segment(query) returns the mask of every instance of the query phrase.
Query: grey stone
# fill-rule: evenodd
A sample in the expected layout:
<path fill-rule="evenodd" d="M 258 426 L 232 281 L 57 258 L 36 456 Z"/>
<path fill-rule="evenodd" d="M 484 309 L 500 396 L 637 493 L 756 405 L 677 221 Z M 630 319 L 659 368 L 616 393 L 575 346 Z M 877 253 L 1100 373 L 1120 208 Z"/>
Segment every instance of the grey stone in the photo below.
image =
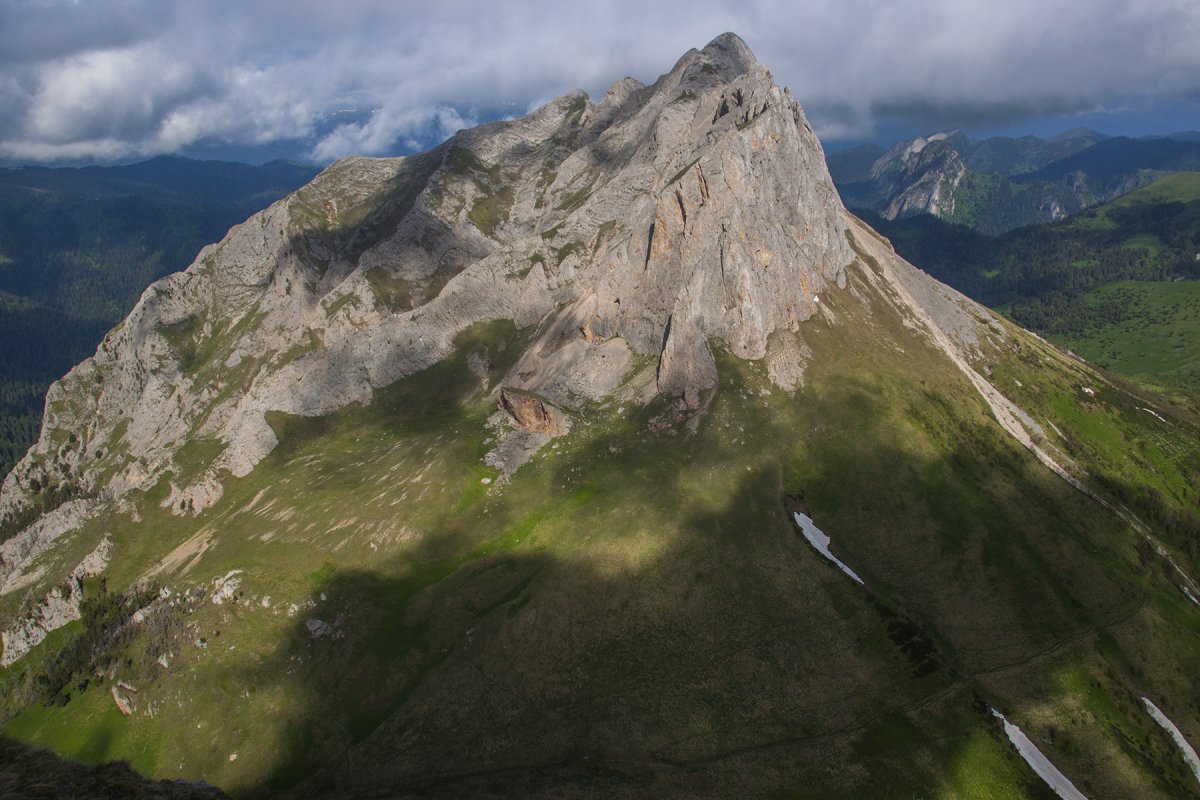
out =
<path fill-rule="evenodd" d="M 728 33 L 685 55 L 650 87 L 628 78 L 615 83 L 597 106 L 582 91 L 566 95 L 519 119 L 463 131 L 429 153 L 393 159 L 347 158 L 332 165 L 307 186 L 232 229 L 222 242 L 205 248 L 187 270 L 150 285 L 126 320 L 107 335 L 95 354 L 50 388 L 41 438 L 0 488 L 0 517 L 29 510 L 47 482 L 70 483 L 87 497 L 46 515 L 0 547 L 0 578 L 7 584 L 79 522 L 174 473 L 165 505 L 175 514 L 198 514 L 219 500 L 226 477 L 248 474 L 277 444 L 267 413 L 315 416 L 371 400 L 373 392 L 451 355 L 457 335 L 475 323 L 506 319 L 529 332 L 529 346 L 493 386 L 538 403 L 508 403 L 517 428 L 498 426 L 496 449 L 486 457 L 505 479 L 591 402 L 646 403 L 663 394 L 672 400 L 662 425 L 695 427 L 719 379 L 710 343 L 718 341 L 739 359 L 766 359 L 770 378 L 787 392 L 800 388 L 809 353 L 796 333 L 816 313 L 837 324 L 818 298 L 857 268 L 973 380 L 1007 430 L 1044 459 L 1021 413 L 971 368 L 969 361 L 980 336 L 1005 337 L 1007 330 L 992 314 L 903 262 L 880 237 L 844 210 L 830 179 L 819 142 L 798 104 L 738 38 Z M 198 470 L 179 450 L 196 439 L 217 442 L 220 454 Z M 486 387 L 492 366 L 477 352 L 467 364 Z M 227 579 L 213 596 L 216 603 L 237 591 Z"/>

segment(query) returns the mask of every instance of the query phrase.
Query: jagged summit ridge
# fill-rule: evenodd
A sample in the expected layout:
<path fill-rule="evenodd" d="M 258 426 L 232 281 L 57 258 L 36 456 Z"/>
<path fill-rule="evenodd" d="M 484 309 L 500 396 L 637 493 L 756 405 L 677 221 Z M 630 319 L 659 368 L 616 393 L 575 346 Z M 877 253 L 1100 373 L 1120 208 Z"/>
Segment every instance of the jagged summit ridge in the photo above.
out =
<path fill-rule="evenodd" d="M 520 119 L 464 131 L 428 153 L 397 159 L 345 158 L 304 188 L 232 230 L 223 242 L 205 249 L 189 269 L 155 284 L 97 352 L 50 391 L 45 429 L 82 430 L 83 447 L 71 454 L 45 436 L 9 478 L 0 510 L 19 508 L 32 480 L 45 484 L 60 462 L 86 493 L 144 488 L 172 465 L 173 453 L 191 439 L 218 440 L 223 450 L 206 479 L 177 489 L 171 500 L 196 510 L 220 495 L 219 473 L 246 474 L 276 443 L 266 412 L 315 415 L 369 399 L 373 390 L 444 358 L 459 331 L 478 320 L 507 319 L 540 332 L 506 382 L 570 407 L 572 397 L 598 399 L 614 391 L 637 353 L 657 358 L 656 390 L 695 407 L 717 378 L 707 339 L 720 338 L 741 358 L 762 358 L 772 331 L 794 328 L 814 313 L 823 286 L 840 280 L 850 259 L 840 204 L 826 170 L 820 145 L 798 105 L 736 35 L 725 34 L 683 57 L 649 88 L 629 78 L 616 82 L 597 106 L 583 92 L 570 93 Z"/>
<path fill-rule="evenodd" d="M 751 72 L 760 65 L 747 43 L 735 33 L 725 32 L 716 37 L 700 50 L 693 49 L 682 55 L 672 72 L 678 71 L 681 65 L 696 61 L 702 65 L 707 64 L 710 70 L 714 69 L 726 80 Z"/>

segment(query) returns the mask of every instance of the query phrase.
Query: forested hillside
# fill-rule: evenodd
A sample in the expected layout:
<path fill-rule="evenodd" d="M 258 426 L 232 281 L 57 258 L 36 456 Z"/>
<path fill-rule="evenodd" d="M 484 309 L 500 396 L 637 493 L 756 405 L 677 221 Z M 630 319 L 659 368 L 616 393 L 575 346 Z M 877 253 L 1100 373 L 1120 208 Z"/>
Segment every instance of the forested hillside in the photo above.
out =
<path fill-rule="evenodd" d="M 987 305 L 1002 309 L 1020 324 L 1063 343 L 1099 364 L 1151 385 L 1200 392 L 1200 323 L 1194 301 L 1200 269 L 1200 172 L 1173 174 L 1130 194 L 1057 223 L 1025 227 L 993 239 L 928 215 L 892 222 L 868 215 L 907 259 Z"/>

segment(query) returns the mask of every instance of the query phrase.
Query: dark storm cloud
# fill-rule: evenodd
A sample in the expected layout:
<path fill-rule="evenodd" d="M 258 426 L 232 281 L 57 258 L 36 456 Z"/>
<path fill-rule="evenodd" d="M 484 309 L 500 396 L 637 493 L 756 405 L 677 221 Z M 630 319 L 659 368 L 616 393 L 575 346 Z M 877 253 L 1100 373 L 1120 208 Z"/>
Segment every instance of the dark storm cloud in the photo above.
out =
<path fill-rule="evenodd" d="M 0 157 L 32 160 L 124 158 L 178 150 L 206 140 L 242 145 L 309 138 L 313 156 L 324 161 L 352 152 L 377 153 L 426 143 L 506 107 L 516 113 L 578 86 L 596 95 L 627 73 L 648 82 L 671 67 L 678 56 L 727 29 L 739 33 L 805 105 L 819 131 L 827 138 L 863 136 L 880 120 L 903 119 L 933 128 L 1017 121 L 1031 114 L 1087 111 L 1122 97 L 1167 97 L 1200 90 L 1200 4 L 1190 0 L 1012 0 L 1003 3 L 962 0 L 811 0 L 807 2 L 594 0 L 586 4 L 449 0 L 435 4 L 384 0 L 209 0 L 0 0 Z M 345 109 L 372 110 L 344 124 L 330 123 Z"/>
<path fill-rule="evenodd" d="M 7 68 L 24 64 L 37 64 L 91 50 L 127 47 L 146 37 L 154 36 L 169 25 L 172 14 L 168 3 L 150 5 L 140 0 L 110 0 L 104 3 L 66 3 L 41 0 L 9 0 L 0 6 L 0 67 Z"/>
<path fill-rule="evenodd" d="M 970 98 L 962 99 L 921 97 L 874 100 L 869 107 L 870 117 L 882 120 L 899 120 L 927 129 L 960 127 L 969 128 L 982 128 L 1002 126 L 1033 116 L 1064 116 L 1095 109 L 1095 99 L 1053 96 L 1034 97 L 992 102 Z"/>

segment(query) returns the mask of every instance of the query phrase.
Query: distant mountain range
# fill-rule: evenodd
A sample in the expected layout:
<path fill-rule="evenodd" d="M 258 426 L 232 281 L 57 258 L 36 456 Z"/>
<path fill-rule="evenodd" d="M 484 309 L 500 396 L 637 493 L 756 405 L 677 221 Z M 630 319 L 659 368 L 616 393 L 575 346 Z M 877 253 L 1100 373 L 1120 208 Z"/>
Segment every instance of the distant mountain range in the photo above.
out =
<path fill-rule="evenodd" d="M 280 160 L 258 166 L 244 163 L 190 159 L 176 156 L 161 156 L 143 162 L 127 165 L 50 168 L 42 166 L 29 166 L 12 169 L 0 168 L 0 185 L 6 192 L 22 190 L 69 196 L 86 196 L 96 199 L 135 195 L 148 199 L 202 205 L 225 206 L 257 210 L 311 179 L 319 170 L 313 165 Z"/>
<path fill-rule="evenodd" d="M 291 162 L 274 162 L 260 166 L 162 156 L 139 164 L 112 167 L 0 169 L 0 370 L 0 476 L 35 440 L 46 388 L 74 364 L 91 354 L 107 329 L 124 317 L 150 282 L 186 266 L 204 245 L 220 239 L 230 227 L 313 178 L 318 168 Z"/>
<path fill-rule="evenodd" d="M 898 143 L 888 150 L 871 144 L 831 154 L 827 158 L 831 174 L 848 207 L 872 211 L 888 221 L 929 214 L 992 236 L 1026 225 L 1059 220 L 1095 204 L 1110 200 L 1173 172 L 1200 169 L 1200 133 L 1184 132 L 1165 137 L 1112 137 L 1087 129 L 1076 129 L 1047 140 L 1036 137 L 973 139 L 959 132 L 943 132 Z"/>

